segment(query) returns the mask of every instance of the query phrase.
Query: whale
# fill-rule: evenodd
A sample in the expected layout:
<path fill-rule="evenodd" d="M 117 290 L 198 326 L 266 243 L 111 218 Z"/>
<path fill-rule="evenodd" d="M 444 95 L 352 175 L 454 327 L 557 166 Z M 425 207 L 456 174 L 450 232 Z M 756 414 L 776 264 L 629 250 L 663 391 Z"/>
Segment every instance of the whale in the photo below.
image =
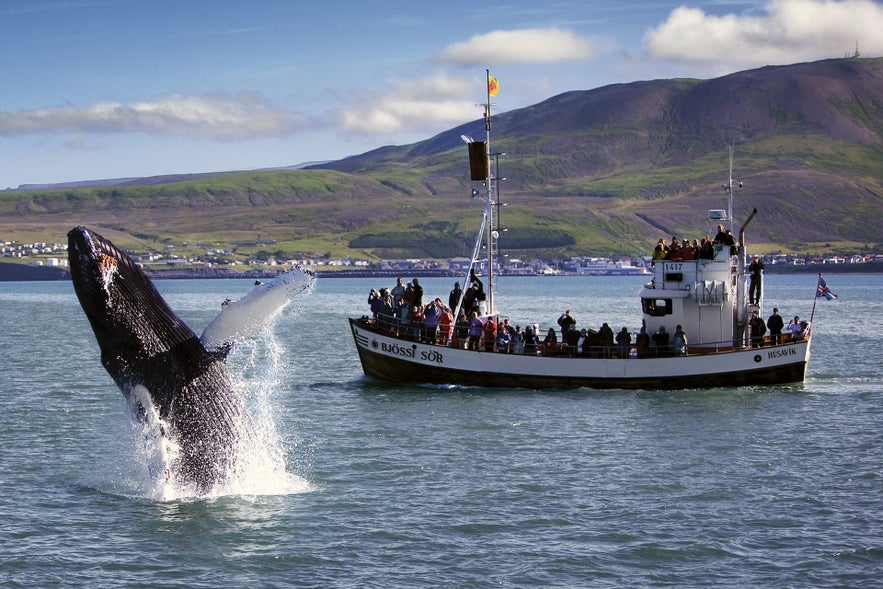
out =
<path fill-rule="evenodd" d="M 70 273 L 76 295 L 97 340 L 101 363 L 125 397 L 134 416 L 142 422 L 152 422 L 165 447 L 173 448 L 165 458 L 164 477 L 180 487 L 204 496 L 235 473 L 241 449 L 252 447 L 257 439 L 255 426 L 242 398 L 234 389 L 226 364 L 227 355 L 236 342 L 256 335 L 274 320 L 285 306 L 296 297 L 311 292 L 314 275 L 295 268 L 266 283 L 258 283 L 241 301 L 226 301 L 217 319 L 199 337 L 169 306 L 140 266 L 110 241 L 91 229 L 79 225 L 68 232 L 68 252 Z"/>

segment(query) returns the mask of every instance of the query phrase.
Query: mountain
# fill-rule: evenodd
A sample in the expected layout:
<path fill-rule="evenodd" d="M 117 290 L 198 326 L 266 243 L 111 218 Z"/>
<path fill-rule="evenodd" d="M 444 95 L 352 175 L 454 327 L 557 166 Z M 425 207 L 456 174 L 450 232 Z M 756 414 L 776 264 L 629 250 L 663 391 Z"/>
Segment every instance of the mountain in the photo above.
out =
<path fill-rule="evenodd" d="M 736 193 L 736 227 L 754 207 L 760 211 L 749 230 L 749 240 L 761 248 L 795 250 L 880 250 L 883 245 L 883 89 L 883 59 L 850 58 L 754 69 L 709 80 L 689 79 L 651 80 L 564 93 L 532 106 L 493 115 L 492 145 L 502 181 L 499 200 L 508 204 L 501 214 L 501 247 L 513 255 L 549 255 L 647 253 L 660 236 L 697 238 L 711 230 L 706 210 L 727 208 L 721 184 L 728 181 L 728 148 L 734 150 L 734 175 L 741 187 Z M 75 222 L 103 226 L 138 245 L 204 240 L 275 239 L 285 252 L 319 250 L 358 256 L 403 257 L 451 257 L 470 252 L 480 203 L 468 197 L 472 187 L 462 135 L 484 138 L 484 119 L 478 119 L 412 145 L 383 147 L 370 152 L 301 169 L 232 173 L 177 183 L 0 193 L 0 230 L 5 235 L 20 229 L 52 228 L 62 234 Z"/>

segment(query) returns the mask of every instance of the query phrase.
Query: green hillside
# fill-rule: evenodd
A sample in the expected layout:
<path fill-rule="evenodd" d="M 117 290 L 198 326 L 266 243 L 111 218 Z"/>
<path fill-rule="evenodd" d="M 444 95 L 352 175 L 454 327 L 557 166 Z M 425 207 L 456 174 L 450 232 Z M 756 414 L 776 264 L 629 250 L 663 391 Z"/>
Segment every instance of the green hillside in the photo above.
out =
<path fill-rule="evenodd" d="M 755 207 L 760 211 L 748 236 L 758 249 L 813 252 L 883 250 L 883 59 L 843 59 L 753 70 L 711 80 L 661 80 L 564 93 L 537 105 L 495 115 L 492 149 L 508 154 L 499 159 L 501 182 L 501 248 L 514 257 L 543 256 L 646 254 L 660 236 L 699 237 L 711 230 L 706 211 L 727 207 L 721 184 L 727 181 L 729 144 L 735 147 L 734 177 L 743 184 L 736 194 L 736 224 Z M 473 121 L 414 145 L 384 148 L 310 169 L 232 173 L 178 182 L 0 192 L 0 239 L 63 242 L 68 228 L 80 224 L 94 227 L 124 247 L 159 250 L 171 245 L 200 254 L 208 243 L 221 247 L 236 242 L 270 242 L 278 255 L 319 252 L 370 259 L 409 257 L 446 258 L 470 254 L 483 203 L 470 197 L 467 155 L 459 135 L 483 136 L 483 121 Z M 253 253 L 265 246 L 240 246 L 237 253 Z"/>

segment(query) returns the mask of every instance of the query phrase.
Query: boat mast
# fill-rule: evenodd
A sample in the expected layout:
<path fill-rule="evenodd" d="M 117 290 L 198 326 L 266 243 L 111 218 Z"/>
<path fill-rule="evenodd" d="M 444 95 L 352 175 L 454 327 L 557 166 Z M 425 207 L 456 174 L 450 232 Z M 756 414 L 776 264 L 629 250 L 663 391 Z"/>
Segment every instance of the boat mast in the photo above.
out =
<path fill-rule="evenodd" d="M 486 141 L 486 150 L 485 157 L 487 173 L 485 180 L 486 193 L 485 228 L 487 235 L 486 242 L 488 266 L 488 283 L 486 291 L 487 303 L 487 314 L 492 315 L 496 313 L 494 302 L 494 284 L 493 280 L 494 274 L 493 241 L 494 225 L 493 221 L 494 187 L 493 182 L 496 178 L 492 179 L 490 165 L 491 143 L 491 80 L 489 69 L 486 69 L 486 78 L 487 101 L 484 105 L 485 111 Z"/>
<path fill-rule="evenodd" d="M 733 166 L 734 148 L 732 143 L 729 147 L 729 163 L 728 188 L 728 211 L 727 209 L 728 228 L 732 233 L 734 229 L 733 224 Z"/>

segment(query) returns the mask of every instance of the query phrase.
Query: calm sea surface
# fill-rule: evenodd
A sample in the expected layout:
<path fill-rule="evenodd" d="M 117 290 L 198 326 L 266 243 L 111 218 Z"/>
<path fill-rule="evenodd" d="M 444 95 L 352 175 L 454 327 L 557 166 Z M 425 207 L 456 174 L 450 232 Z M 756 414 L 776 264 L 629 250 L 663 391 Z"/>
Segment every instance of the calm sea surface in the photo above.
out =
<path fill-rule="evenodd" d="M 280 319 L 270 335 L 235 351 L 229 362 L 238 387 L 262 425 L 269 461 L 234 488 L 209 498 L 163 498 L 156 492 L 121 394 L 100 364 L 97 344 L 69 283 L 0 283 L 0 525 L 0 587 L 250 587 L 880 587 L 883 582 L 883 275 L 830 275 L 829 285 L 841 298 L 816 306 L 812 361 L 804 384 L 790 386 L 682 391 L 530 391 L 512 387 L 496 390 L 385 385 L 363 377 L 345 318 L 366 313 L 368 290 L 393 284 L 382 279 L 320 280 L 312 296 Z M 638 277 L 501 278 L 497 302 L 516 323 L 537 322 L 547 329 L 564 309 L 571 308 L 580 327 L 639 327 Z M 239 298 L 250 288 L 250 281 L 158 281 L 166 300 L 198 333 L 214 317 L 224 297 Z M 811 314 L 816 276 L 767 276 L 767 314 L 777 305 L 785 317 Z M 453 280 L 426 279 L 426 295 L 446 297 Z"/>

